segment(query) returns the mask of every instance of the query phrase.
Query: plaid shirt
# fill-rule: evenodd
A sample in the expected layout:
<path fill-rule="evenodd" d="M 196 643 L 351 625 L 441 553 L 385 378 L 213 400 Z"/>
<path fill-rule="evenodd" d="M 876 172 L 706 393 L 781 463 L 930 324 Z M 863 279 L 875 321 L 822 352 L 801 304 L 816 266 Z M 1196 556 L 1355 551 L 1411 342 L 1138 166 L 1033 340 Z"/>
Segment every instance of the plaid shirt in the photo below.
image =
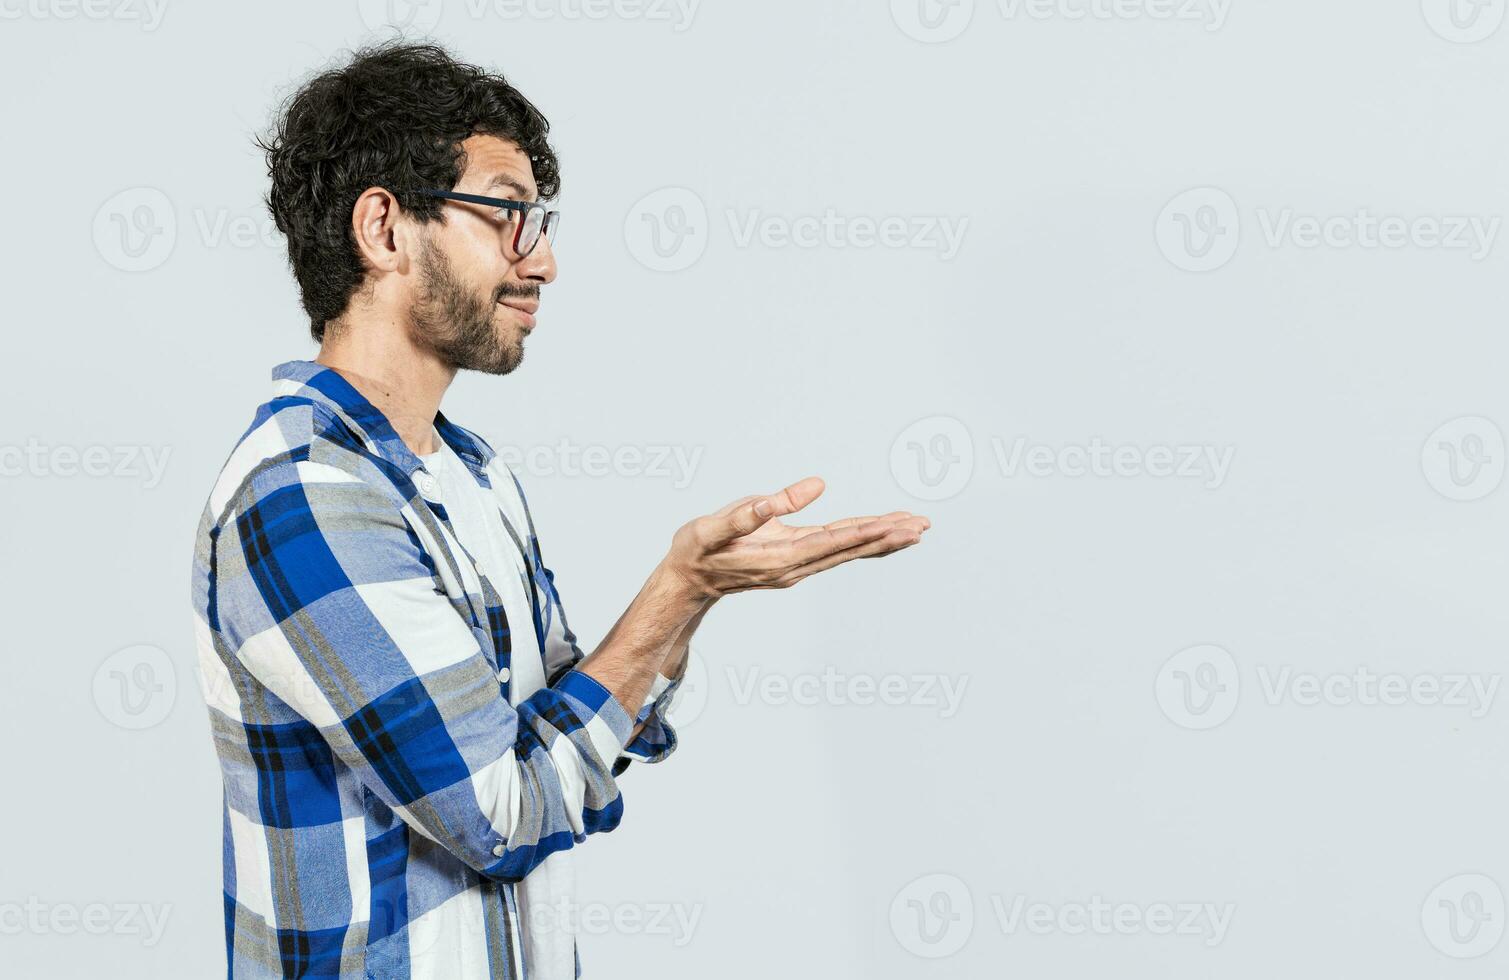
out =
<path fill-rule="evenodd" d="M 199 667 L 224 784 L 223 866 L 229 978 L 527 978 L 514 885 L 549 855 L 618 825 L 624 807 L 615 779 L 634 759 L 657 763 L 674 749 L 677 738 L 663 716 L 677 685 L 660 682 L 635 720 L 602 685 L 574 667 L 582 658 L 529 519 L 526 561 L 534 622 L 513 633 L 498 592 L 458 544 L 443 504 L 425 497 L 434 483 L 382 414 L 335 372 L 297 360 L 274 369 L 274 391 L 228 459 L 208 502 L 197 533 L 192 588 Z M 494 495 L 523 492 L 507 467 L 481 439 L 437 414 L 435 429 Z M 525 656 L 542 656 L 548 685 L 514 708 L 508 693 L 514 639 Z"/>

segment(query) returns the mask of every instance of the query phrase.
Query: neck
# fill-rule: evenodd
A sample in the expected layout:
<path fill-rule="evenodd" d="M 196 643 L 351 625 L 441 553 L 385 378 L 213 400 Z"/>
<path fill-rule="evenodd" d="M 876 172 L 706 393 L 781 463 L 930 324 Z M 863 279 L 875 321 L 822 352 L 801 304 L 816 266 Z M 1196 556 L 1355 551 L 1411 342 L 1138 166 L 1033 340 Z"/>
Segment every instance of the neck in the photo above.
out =
<path fill-rule="evenodd" d="M 370 322 L 329 325 L 316 362 L 337 372 L 386 417 L 406 446 L 417 455 L 425 455 L 438 450 L 432 425 L 445 392 L 455 376 L 456 370 L 415 345 L 395 317 Z"/>

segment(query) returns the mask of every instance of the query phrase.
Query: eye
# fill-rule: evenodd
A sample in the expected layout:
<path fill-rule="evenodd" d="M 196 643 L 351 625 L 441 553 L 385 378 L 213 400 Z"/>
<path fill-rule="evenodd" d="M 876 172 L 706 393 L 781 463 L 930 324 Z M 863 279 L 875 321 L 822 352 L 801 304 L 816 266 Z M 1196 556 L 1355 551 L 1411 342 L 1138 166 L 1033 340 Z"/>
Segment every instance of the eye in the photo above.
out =
<path fill-rule="evenodd" d="M 506 208 L 498 208 L 495 212 L 496 218 L 501 221 L 508 222 L 514 220 L 519 212 L 514 209 Z"/>

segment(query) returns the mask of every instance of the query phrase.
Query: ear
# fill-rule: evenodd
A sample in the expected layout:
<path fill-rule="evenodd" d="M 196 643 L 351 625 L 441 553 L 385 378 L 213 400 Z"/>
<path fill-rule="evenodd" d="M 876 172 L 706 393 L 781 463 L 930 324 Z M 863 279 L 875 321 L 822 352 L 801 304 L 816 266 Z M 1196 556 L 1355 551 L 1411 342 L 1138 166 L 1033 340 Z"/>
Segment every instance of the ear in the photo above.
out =
<path fill-rule="evenodd" d="M 352 210 L 352 229 L 354 242 L 366 263 L 379 272 L 403 272 L 407 266 L 409 252 L 413 245 L 410 222 L 401 222 L 402 211 L 394 195 L 380 187 L 370 187 L 359 196 Z"/>

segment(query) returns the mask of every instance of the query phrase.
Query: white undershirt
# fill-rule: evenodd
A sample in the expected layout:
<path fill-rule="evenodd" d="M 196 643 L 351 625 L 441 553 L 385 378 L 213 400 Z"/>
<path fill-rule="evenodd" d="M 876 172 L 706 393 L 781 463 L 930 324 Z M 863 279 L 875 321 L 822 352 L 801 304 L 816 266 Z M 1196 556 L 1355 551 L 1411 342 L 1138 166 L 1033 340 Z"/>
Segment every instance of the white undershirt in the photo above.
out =
<path fill-rule="evenodd" d="M 514 485 L 500 487 L 497 495 L 481 486 L 463 461 L 436 433 L 439 451 L 420 457 L 425 467 L 438 482 L 438 498 L 445 507 L 458 540 L 501 596 L 511 632 L 510 701 L 516 706 L 546 685 L 544 665 L 533 627 L 533 607 L 525 586 L 528 565 L 504 523 L 504 514 L 521 541 L 527 541 L 528 526 L 523 504 Z M 575 980 L 574 848 L 552 853 L 514 888 L 524 940 L 525 963 L 530 980 Z"/>

